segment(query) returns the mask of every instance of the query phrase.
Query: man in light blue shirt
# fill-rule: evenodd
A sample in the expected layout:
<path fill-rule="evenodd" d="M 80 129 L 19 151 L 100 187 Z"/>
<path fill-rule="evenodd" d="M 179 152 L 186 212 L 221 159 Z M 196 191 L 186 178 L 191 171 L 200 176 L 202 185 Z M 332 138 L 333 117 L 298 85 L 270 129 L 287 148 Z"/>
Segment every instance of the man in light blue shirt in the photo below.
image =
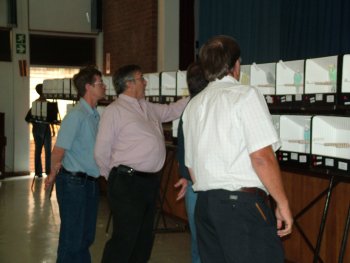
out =
<path fill-rule="evenodd" d="M 102 73 L 93 67 L 82 68 L 74 77 L 73 80 L 78 92 L 80 99 L 79 103 L 72 110 L 63 120 L 61 126 L 55 146 L 52 152 L 52 164 L 51 171 L 45 182 L 45 188 L 49 189 L 56 180 L 56 190 L 58 203 L 60 212 L 61 224 L 59 242 L 57 256 L 57 262 L 62 262 L 66 263 L 75 262 L 91 262 L 91 258 L 89 248 L 94 241 L 95 235 L 97 211 L 99 196 L 98 178 L 100 174 L 99 169 L 94 159 L 94 149 L 96 136 L 100 117 L 96 109 L 97 102 L 105 96 L 106 87 L 101 78 Z"/>

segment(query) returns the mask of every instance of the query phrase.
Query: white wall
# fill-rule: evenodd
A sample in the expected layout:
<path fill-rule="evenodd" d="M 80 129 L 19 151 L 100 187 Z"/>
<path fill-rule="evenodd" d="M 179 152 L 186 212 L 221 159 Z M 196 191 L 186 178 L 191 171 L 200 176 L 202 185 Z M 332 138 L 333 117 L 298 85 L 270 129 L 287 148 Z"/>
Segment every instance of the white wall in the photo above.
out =
<path fill-rule="evenodd" d="M 29 162 L 29 158 L 28 154 L 29 150 L 29 139 L 28 127 L 24 119 L 26 113 L 29 107 L 29 77 L 20 77 L 18 62 L 20 60 L 25 60 L 29 63 L 28 49 L 29 51 L 27 28 L 27 1 L 22 0 L 17 2 L 17 9 L 18 27 L 13 29 L 11 32 L 12 36 L 12 62 L 0 62 L 1 91 L 0 102 L 0 111 L 5 113 L 5 135 L 7 139 L 5 162 L 5 169 L 7 172 L 28 171 Z M 27 44 L 27 53 L 22 55 L 16 54 L 16 47 L 15 38 L 17 33 L 26 34 Z"/>
<path fill-rule="evenodd" d="M 165 71 L 174 71 L 178 70 L 179 66 L 179 4 L 179 0 L 158 0 L 158 63 L 157 68 L 158 72 Z"/>
<path fill-rule="evenodd" d="M 37 0 L 33 1 L 29 1 L 29 26 L 30 30 L 55 31 L 59 32 L 86 33 L 91 33 L 91 0 Z"/>

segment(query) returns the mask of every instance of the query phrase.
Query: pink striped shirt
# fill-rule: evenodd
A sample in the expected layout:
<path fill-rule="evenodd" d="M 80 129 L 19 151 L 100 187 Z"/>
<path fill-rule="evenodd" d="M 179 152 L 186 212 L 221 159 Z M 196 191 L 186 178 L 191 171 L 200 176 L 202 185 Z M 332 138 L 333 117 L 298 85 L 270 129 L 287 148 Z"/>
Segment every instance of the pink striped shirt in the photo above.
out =
<path fill-rule="evenodd" d="M 170 121 L 179 118 L 189 99 L 182 99 L 176 102 L 168 105 L 164 104 L 151 103 L 143 99 L 139 100 L 129 96 L 121 94 L 118 98 L 106 108 L 101 118 L 95 148 L 95 159 L 100 169 L 100 173 L 107 178 L 111 169 L 121 164 L 129 166 L 136 170 L 144 172 L 156 172 L 161 169 L 164 163 L 166 154 L 162 123 Z"/>

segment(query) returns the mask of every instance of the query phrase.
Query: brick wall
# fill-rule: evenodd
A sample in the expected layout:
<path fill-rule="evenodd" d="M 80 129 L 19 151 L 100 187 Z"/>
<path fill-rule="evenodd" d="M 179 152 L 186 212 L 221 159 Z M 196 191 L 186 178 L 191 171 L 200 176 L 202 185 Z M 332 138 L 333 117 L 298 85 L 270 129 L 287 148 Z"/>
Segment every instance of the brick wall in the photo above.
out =
<path fill-rule="evenodd" d="M 103 3 L 103 23 L 104 45 L 104 68 L 105 66 L 106 53 L 110 53 L 111 74 L 122 65 L 129 64 L 137 64 L 141 66 L 144 72 L 157 72 L 157 46 L 158 0 L 105 0 Z"/>

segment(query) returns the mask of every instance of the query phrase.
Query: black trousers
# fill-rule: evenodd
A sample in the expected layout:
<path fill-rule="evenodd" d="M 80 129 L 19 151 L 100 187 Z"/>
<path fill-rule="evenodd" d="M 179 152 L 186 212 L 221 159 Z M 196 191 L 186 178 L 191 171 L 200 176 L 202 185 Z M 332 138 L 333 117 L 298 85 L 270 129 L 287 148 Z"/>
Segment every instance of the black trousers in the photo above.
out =
<path fill-rule="evenodd" d="M 32 131 L 35 144 L 35 175 L 42 175 L 42 161 L 41 159 L 42 149 L 44 146 L 45 154 L 45 173 L 49 175 L 51 168 L 51 145 L 52 141 L 51 134 L 50 124 L 42 123 L 32 123 L 33 127 Z"/>
<path fill-rule="evenodd" d="M 146 263 L 149 259 L 153 245 L 154 237 L 153 227 L 156 210 L 156 199 L 159 189 L 159 177 L 155 175 L 151 176 L 141 176 L 128 174 L 117 168 L 113 168 L 109 176 L 107 193 L 109 202 L 113 215 L 113 231 L 111 239 L 105 245 L 102 261 L 104 263 Z"/>
<path fill-rule="evenodd" d="M 195 213 L 199 251 L 202 263 L 284 263 L 284 256 L 282 243 L 277 234 L 276 220 L 270 208 L 263 198 L 258 195 L 243 192 L 220 190 L 209 190 L 211 191 L 198 192 L 198 196 Z"/>

